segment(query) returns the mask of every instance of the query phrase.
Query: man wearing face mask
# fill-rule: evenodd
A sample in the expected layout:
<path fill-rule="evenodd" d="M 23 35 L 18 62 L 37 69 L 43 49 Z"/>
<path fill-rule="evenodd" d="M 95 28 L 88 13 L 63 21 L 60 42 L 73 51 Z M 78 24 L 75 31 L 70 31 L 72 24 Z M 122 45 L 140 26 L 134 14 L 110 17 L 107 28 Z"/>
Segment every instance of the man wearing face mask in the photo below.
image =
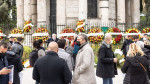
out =
<path fill-rule="evenodd" d="M 116 65 L 117 61 L 117 58 L 114 57 L 114 54 L 112 50 L 111 45 L 112 36 L 110 34 L 106 34 L 105 37 L 104 41 L 101 46 L 98 53 L 98 61 L 96 73 L 97 76 L 102 78 L 103 80 L 103 84 L 113 84 L 113 82 L 112 78 L 116 76 L 114 75 L 117 75 L 117 69 Z"/>
<path fill-rule="evenodd" d="M 144 38 L 143 39 L 144 41 L 148 40 L 149 41 L 148 35 L 146 34 L 144 34 Z"/>
<path fill-rule="evenodd" d="M 79 36 L 78 34 L 77 41 L 77 45 L 80 46 L 79 50 L 77 54 L 75 67 L 72 82 L 73 80 L 73 84 L 96 84 L 96 82 L 94 70 L 94 55 L 93 50 L 90 46 L 87 41 L 88 41 L 88 37 L 84 34 L 80 34 Z"/>
<path fill-rule="evenodd" d="M 67 84 L 71 83 L 72 75 L 69 69 L 67 64 L 64 59 L 60 58 L 59 57 L 57 53 L 58 53 L 58 46 L 56 42 L 51 42 L 48 47 L 47 50 L 48 51 L 46 55 L 42 57 L 37 60 L 34 66 L 33 73 L 33 79 L 40 83 L 41 84 Z"/>
<path fill-rule="evenodd" d="M 2 41 L 0 43 L 0 84 L 9 84 L 7 83 L 12 84 L 10 83 L 9 82 L 9 75 L 8 75 L 11 71 L 12 70 L 5 67 L 8 67 L 8 63 L 7 58 L 5 53 L 7 52 L 8 44 L 6 42 Z"/>

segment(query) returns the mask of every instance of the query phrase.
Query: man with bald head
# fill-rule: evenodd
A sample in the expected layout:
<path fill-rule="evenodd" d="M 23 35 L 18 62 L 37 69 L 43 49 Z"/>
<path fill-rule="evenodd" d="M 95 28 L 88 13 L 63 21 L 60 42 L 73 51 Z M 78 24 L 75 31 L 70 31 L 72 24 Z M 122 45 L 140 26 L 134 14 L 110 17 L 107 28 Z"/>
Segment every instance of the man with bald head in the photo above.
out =
<path fill-rule="evenodd" d="M 110 34 L 106 34 L 105 37 L 104 41 L 101 46 L 98 53 L 98 59 L 99 57 L 98 61 L 96 73 L 97 76 L 102 78 L 103 80 L 103 84 L 113 84 L 112 78 L 117 74 L 117 69 L 116 65 L 117 61 L 117 58 L 115 58 L 114 54 L 111 47 L 112 36 Z"/>
<path fill-rule="evenodd" d="M 64 59 L 60 58 L 59 57 L 57 54 L 58 50 L 58 46 L 56 42 L 51 42 L 48 46 L 47 50 L 47 54 L 46 55 L 42 57 L 37 60 L 34 66 L 33 73 L 33 79 L 37 81 L 41 84 L 69 84 L 71 82 L 72 76 L 72 75 L 69 69 L 67 64 Z"/>

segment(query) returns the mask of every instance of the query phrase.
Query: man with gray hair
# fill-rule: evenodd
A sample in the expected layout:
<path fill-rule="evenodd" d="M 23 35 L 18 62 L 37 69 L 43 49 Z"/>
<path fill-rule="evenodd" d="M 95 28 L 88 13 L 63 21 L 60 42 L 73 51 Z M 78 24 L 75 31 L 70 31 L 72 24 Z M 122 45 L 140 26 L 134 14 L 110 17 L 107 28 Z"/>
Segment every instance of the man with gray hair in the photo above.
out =
<path fill-rule="evenodd" d="M 98 61 L 96 73 L 97 76 L 102 78 L 103 80 L 103 84 L 113 84 L 113 82 L 112 78 L 115 77 L 116 73 L 117 75 L 117 69 L 116 65 L 117 61 L 117 57 L 116 59 L 112 50 L 111 45 L 112 36 L 110 34 L 106 34 L 105 37 L 104 41 L 101 46 L 98 53 Z"/>
<path fill-rule="evenodd" d="M 93 50 L 90 46 L 87 41 L 88 41 L 88 37 L 84 34 L 79 34 L 81 35 L 78 35 L 77 41 L 77 45 L 80 46 L 76 59 L 76 63 L 75 67 L 72 82 L 73 80 L 73 84 L 96 84 L 96 82 L 94 70 L 94 55 Z"/>
<path fill-rule="evenodd" d="M 47 42 L 47 47 L 49 44 L 49 43 L 53 41 L 56 42 L 60 39 L 57 38 L 57 35 L 53 33 L 52 35 L 53 36 L 49 38 L 46 42 Z"/>

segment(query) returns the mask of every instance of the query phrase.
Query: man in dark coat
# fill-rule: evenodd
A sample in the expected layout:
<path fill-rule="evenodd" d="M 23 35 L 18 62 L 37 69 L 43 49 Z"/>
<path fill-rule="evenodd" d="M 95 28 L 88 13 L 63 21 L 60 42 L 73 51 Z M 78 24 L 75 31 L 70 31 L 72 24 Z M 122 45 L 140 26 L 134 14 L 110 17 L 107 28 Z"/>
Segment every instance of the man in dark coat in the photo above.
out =
<path fill-rule="evenodd" d="M 56 34 L 52 34 L 52 38 L 50 38 L 45 42 L 47 42 L 47 46 L 48 46 L 50 42 L 54 41 L 55 42 L 56 42 L 60 39 L 58 39 Z"/>
<path fill-rule="evenodd" d="M 0 43 L 0 84 L 8 84 L 9 82 L 9 74 L 11 71 L 12 70 L 5 68 L 8 67 L 8 63 L 7 58 L 5 54 L 7 50 L 8 46 L 6 42 L 2 41 Z"/>
<path fill-rule="evenodd" d="M 20 56 L 11 51 L 11 45 L 9 45 L 8 50 L 6 53 L 7 58 L 9 67 L 10 65 L 14 65 L 14 71 L 13 80 L 13 84 L 20 84 L 20 78 L 18 73 L 22 71 L 23 69 L 23 67 Z"/>
<path fill-rule="evenodd" d="M 123 49 L 123 53 L 126 58 L 127 52 L 128 49 L 127 49 L 132 42 L 133 44 L 133 42 L 130 38 L 129 40 L 129 36 L 125 36 L 125 40 L 121 49 L 122 51 Z"/>
<path fill-rule="evenodd" d="M 58 46 L 56 42 L 51 42 L 49 45 L 47 50 L 48 50 L 47 54 L 46 55 L 42 57 L 37 60 L 34 66 L 33 73 L 33 79 L 37 81 L 41 84 L 67 84 L 71 83 L 72 75 L 69 69 L 67 64 L 64 59 L 60 58 L 59 57 L 57 53 L 58 51 Z"/>
<path fill-rule="evenodd" d="M 113 84 L 112 78 L 116 76 L 115 75 L 117 74 L 117 69 L 116 65 L 117 61 L 117 58 L 114 57 L 114 54 L 111 48 L 111 47 L 110 43 L 111 45 L 112 36 L 108 34 L 106 34 L 105 37 L 104 41 L 99 50 L 98 61 L 96 73 L 97 76 L 103 78 L 103 84 Z"/>
<path fill-rule="evenodd" d="M 15 44 L 12 45 L 12 51 L 16 53 L 15 54 L 19 55 L 21 58 L 23 54 L 23 46 L 21 44 L 23 39 L 20 37 L 18 37 L 17 39 L 17 43 L 16 41 Z"/>

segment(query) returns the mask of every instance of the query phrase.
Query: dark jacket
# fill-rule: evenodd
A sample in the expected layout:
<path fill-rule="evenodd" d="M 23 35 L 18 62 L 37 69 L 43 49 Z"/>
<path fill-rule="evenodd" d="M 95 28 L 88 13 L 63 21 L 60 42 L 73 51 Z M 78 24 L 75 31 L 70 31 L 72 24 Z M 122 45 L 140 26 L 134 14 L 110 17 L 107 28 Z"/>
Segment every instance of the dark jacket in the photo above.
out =
<path fill-rule="evenodd" d="M 52 51 L 48 52 L 46 52 L 48 53 L 44 56 L 38 59 L 35 64 L 33 71 L 33 79 L 37 81 L 41 84 L 69 84 L 71 82 L 72 76 L 72 75 L 69 69 L 67 64 L 64 59 L 58 57 L 57 53 L 56 53 Z"/>
<path fill-rule="evenodd" d="M 55 41 L 56 42 L 60 39 L 56 38 L 54 41 L 53 38 L 50 38 L 46 41 L 47 45 L 48 46 L 50 42 Z"/>
<path fill-rule="evenodd" d="M 14 42 L 16 43 L 12 45 L 12 51 L 16 53 L 15 54 L 19 55 L 21 58 L 23 54 L 23 46 L 18 42 Z"/>
<path fill-rule="evenodd" d="M 14 65 L 14 75 L 13 80 L 14 78 L 13 83 L 14 84 L 20 84 L 20 81 L 19 74 L 17 74 L 23 70 L 23 66 L 20 58 L 18 54 L 17 56 L 14 52 L 10 51 L 7 51 L 6 55 L 7 57 L 9 67 L 10 65 Z"/>
<path fill-rule="evenodd" d="M 124 54 L 126 58 L 127 53 L 126 48 L 126 46 L 131 44 L 132 43 L 134 42 L 130 39 L 128 39 L 130 40 L 126 39 L 123 44 L 121 50 L 123 50 L 123 54 Z"/>
<path fill-rule="evenodd" d="M 128 77 L 125 77 L 124 82 L 124 84 L 149 84 L 147 83 L 146 82 L 146 73 L 142 67 L 138 62 L 138 60 L 141 64 L 142 62 L 142 64 L 147 70 L 149 73 L 149 64 L 147 58 L 144 56 L 137 56 L 133 57 L 127 57 L 125 62 L 122 68 L 121 67 L 121 71 L 124 73 L 128 73 L 126 72 L 130 73 L 125 75 Z M 131 70 L 130 71 L 130 72 L 127 71 Z"/>
<path fill-rule="evenodd" d="M 0 70 L 4 68 L 4 67 L 8 67 L 8 63 L 7 58 L 6 56 L 2 57 L 0 55 Z M 5 75 L 0 75 L 0 84 L 8 84 L 9 80 L 9 74 Z"/>
<path fill-rule="evenodd" d="M 96 75 L 99 77 L 106 78 L 110 78 L 114 77 L 117 73 L 117 70 L 116 63 L 114 63 L 113 57 L 114 59 L 114 54 L 111 48 L 112 47 L 108 48 L 105 44 L 102 44 L 100 48 L 98 54 L 99 52 L 98 57 L 98 62 L 97 66 Z"/>
<path fill-rule="evenodd" d="M 144 48 L 146 48 L 150 50 L 150 45 L 144 45 Z"/>
<path fill-rule="evenodd" d="M 142 48 L 142 49 L 145 54 L 145 55 L 150 62 L 150 50 L 146 48 Z"/>

